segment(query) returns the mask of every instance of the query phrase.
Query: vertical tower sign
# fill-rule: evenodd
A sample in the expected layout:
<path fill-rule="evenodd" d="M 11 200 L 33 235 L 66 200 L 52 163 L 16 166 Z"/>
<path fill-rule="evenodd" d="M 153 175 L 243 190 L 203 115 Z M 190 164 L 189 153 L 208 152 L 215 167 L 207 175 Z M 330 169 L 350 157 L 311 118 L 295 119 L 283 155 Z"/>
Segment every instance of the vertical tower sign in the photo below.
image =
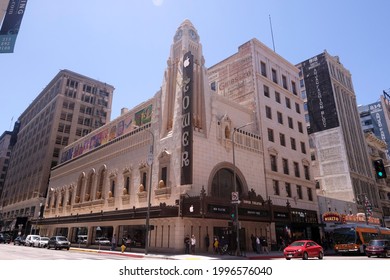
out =
<path fill-rule="evenodd" d="M 10 0 L 4 19 L 3 23 L 0 30 L 0 53 L 12 53 L 14 49 L 16 38 L 18 34 L 22 19 L 26 8 L 27 0 Z M 2 20 L 0 17 L 0 22 Z"/>
<path fill-rule="evenodd" d="M 183 71 L 182 94 L 182 125 L 181 148 L 181 185 L 192 184 L 192 159 L 193 131 L 192 116 L 193 82 L 193 56 L 191 52 L 187 52 L 183 58 Z"/>
<path fill-rule="evenodd" d="M 321 54 L 302 63 L 302 67 L 308 102 L 307 102 L 310 118 L 310 124 L 311 132 L 313 133 L 337 127 L 339 126 L 339 122 L 330 75 L 325 55 Z"/>

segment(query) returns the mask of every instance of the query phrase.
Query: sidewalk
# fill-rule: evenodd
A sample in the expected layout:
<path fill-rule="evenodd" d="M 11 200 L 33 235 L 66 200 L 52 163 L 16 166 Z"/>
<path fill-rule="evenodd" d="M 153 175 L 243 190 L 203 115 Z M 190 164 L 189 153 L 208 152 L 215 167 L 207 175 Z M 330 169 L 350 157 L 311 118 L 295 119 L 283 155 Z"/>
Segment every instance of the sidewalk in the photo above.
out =
<path fill-rule="evenodd" d="M 180 254 L 158 253 L 150 253 L 147 255 L 141 252 L 126 252 L 122 253 L 118 251 L 103 250 L 93 249 L 72 247 L 69 250 L 78 251 L 96 253 L 100 254 L 115 255 L 119 255 L 134 258 L 149 259 L 153 259 L 180 260 L 225 260 L 223 259 L 230 260 L 262 260 L 283 258 L 283 252 L 277 251 L 272 251 L 268 253 L 257 254 L 254 252 L 244 252 L 241 256 L 237 256 L 226 254 L 223 255 L 210 253 L 190 254 Z"/>

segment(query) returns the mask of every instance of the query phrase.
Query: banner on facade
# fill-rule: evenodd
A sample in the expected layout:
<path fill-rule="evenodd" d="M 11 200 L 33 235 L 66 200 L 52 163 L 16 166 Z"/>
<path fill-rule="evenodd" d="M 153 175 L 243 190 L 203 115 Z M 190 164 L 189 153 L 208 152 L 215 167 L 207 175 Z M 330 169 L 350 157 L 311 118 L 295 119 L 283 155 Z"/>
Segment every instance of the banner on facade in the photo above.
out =
<path fill-rule="evenodd" d="M 26 7 L 27 0 L 10 0 L 8 6 L 4 19 L 3 23 L 0 30 L 0 53 L 11 53 L 13 52 L 16 40 Z"/>
<path fill-rule="evenodd" d="M 339 122 L 331 79 L 330 77 L 328 65 L 326 59 L 325 54 L 321 54 L 302 63 L 302 68 L 304 75 L 304 80 L 306 89 L 308 109 L 310 113 L 310 133 L 313 133 L 337 127 L 339 126 Z"/>

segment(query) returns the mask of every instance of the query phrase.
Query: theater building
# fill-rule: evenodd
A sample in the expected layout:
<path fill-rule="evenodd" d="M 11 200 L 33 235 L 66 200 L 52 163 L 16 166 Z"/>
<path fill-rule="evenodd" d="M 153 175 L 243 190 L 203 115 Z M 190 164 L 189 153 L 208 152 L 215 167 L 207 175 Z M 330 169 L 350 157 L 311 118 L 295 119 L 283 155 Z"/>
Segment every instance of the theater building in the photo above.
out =
<path fill-rule="evenodd" d="M 60 164 L 52 169 L 44 217 L 38 220 L 41 235 L 63 234 L 76 244 L 79 236 L 87 236 L 85 246 L 98 246 L 98 238 L 131 237 L 135 248 L 145 249 L 145 235 L 148 231 L 148 248 L 154 251 L 184 252 L 184 236 L 194 234 L 197 240 L 197 252 L 206 251 L 206 237 L 226 237 L 234 248 L 239 240 L 242 249 L 251 250 L 251 234 L 267 238 L 269 246 L 275 246 L 279 237 L 289 239 L 305 237 L 319 240 L 317 199 L 310 175 L 310 159 L 306 151 L 308 144 L 307 132 L 303 130 L 304 116 L 299 113 L 303 103 L 294 91 L 299 70 L 255 39 L 241 46 L 238 53 L 210 68 L 206 68 L 198 33 L 190 21 L 186 20 L 178 28 L 173 39 L 161 89 L 150 99 L 130 110 L 123 109 L 121 116 L 63 149 Z M 236 228 L 240 233 L 237 239 Z M 150 231 L 145 230 L 148 223 Z"/>

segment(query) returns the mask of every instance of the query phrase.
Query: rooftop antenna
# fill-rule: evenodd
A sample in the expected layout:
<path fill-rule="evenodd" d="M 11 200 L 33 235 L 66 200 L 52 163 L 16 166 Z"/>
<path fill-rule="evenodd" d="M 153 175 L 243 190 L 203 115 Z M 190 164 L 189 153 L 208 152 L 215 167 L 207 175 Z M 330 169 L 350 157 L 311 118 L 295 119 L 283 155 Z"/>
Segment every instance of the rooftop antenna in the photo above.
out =
<path fill-rule="evenodd" d="M 274 53 L 275 51 L 275 45 L 274 41 L 273 30 L 272 25 L 271 16 L 269 15 L 270 26 L 272 39 L 273 49 Z"/>

